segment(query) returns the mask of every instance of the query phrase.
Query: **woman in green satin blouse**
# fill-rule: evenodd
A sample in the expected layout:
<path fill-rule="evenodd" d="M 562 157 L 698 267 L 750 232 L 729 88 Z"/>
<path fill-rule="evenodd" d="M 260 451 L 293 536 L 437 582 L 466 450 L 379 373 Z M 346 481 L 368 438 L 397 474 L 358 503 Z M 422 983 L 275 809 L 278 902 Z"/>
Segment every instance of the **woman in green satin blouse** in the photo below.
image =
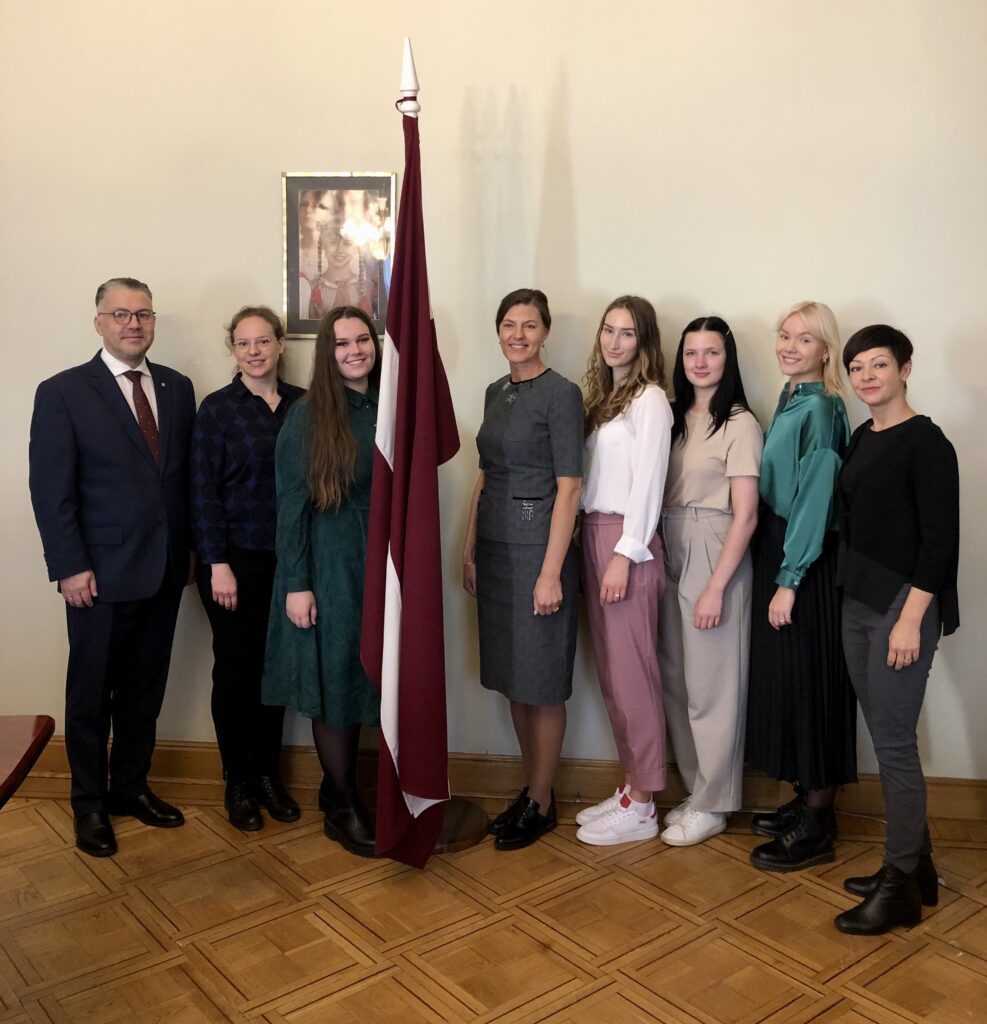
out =
<path fill-rule="evenodd" d="M 759 487 L 762 506 L 752 551 L 754 563 L 751 663 L 745 760 L 749 766 L 795 785 L 795 798 L 773 813 L 754 815 L 751 830 L 773 840 L 754 849 L 750 861 L 760 869 L 784 872 L 834 860 L 835 818 L 832 805 L 837 786 L 856 781 L 855 727 L 856 707 L 843 656 L 836 579 L 836 482 L 849 436 L 849 424 L 841 393 L 843 383 L 838 330 L 832 310 L 819 302 L 802 302 L 785 311 L 778 319 L 776 353 L 782 373 L 788 378 L 766 436 Z"/>

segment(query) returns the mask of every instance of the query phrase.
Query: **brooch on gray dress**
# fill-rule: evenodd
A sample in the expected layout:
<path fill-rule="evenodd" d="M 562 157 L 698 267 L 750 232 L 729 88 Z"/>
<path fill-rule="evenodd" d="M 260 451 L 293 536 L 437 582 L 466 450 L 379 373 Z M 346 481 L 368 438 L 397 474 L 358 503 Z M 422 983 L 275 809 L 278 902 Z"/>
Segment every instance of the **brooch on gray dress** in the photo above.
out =
<path fill-rule="evenodd" d="M 503 386 L 502 390 L 507 392 L 505 403 L 508 407 L 511 405 L 517 400 L 519 389 L 519 385 L 511 381 L 507 381 Z"/>

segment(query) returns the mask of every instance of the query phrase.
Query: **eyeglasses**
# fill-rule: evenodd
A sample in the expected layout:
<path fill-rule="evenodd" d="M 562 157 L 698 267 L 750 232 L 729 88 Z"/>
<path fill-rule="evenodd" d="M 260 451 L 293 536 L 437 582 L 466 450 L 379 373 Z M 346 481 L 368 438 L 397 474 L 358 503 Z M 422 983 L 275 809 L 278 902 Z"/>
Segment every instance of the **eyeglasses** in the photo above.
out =
<path fill-rule="evenodd" d="M 233 341 L 232 346 L 236 351 L 241 352 L 247 351 L 251 346 L 255 344 L 261 349 L 267 349 L 273 344 L 274 340 L 272 337 L 263 337 L 261 338 L 246 340 L 240 339 Z"/>
<path fill-rule="evenodd" d="M 149 309 L 143 309 L 135 311 L 124 309 L 117 309 L 109 312 L 100 312 L 96 315 L 101 315 L 110 316 L 117 325 L 124 326 L 129 325 L 134 317 L 142 324 L 146 325 L 154 321 L 156 313 Z"/>

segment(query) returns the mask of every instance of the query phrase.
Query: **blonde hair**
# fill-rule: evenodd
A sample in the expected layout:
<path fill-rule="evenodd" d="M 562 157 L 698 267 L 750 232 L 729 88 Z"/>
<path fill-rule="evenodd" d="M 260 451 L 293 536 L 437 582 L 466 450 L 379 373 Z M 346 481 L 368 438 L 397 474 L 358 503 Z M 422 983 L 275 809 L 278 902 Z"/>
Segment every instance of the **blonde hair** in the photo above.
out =
<path fill-rule="evenodd" d="M 584 403 L 584 435 L 588 437 L 596 428 L 620 415 L 630 403 L 646 386 L 654 384 L 664 389 L 666 384 L 663 358 L 660 345 L 660 333 L 654 308 L 648 300 L 637 296 L 624 295 L 611 302 L 602 315 L 583 380 L 586 392 Z M 637 356 L 625 378 L 615 388 L 612 370 L 606 364 L 601 354 L 600 339 L 607 315 L 617 308 L 629 311 L 634 323 L 638 346 Z"/>
<path fill-rule="evenodd" d="M 782 312 L 777 318 L 775 330 L 780 331 L 786 320 L 797 313 L 803 320 L 810 334 L 825 345 L 827 356 L 823 365 L 823 380 L 825 393 L 832 395 L 844 395 L 847 387 L 840 357 L 841 344 L 836 319 L 831 309 L 823 303 L 812 301 L 803 301 L 795 304 Z"/>

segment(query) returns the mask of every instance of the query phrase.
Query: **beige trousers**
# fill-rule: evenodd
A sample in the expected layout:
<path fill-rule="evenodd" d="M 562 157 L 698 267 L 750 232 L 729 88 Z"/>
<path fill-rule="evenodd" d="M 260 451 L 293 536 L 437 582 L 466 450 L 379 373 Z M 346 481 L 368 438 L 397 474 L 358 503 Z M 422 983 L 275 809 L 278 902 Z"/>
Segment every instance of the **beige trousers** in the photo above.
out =
<path fill-rule="evenodd" d="M 697 508 L 666 508 L 662 514 L 667 582 L 659 613 L 659 657 L 663 682 L 664 706 L 673 755 L 694 808 L 701 811 L 730 812 L 741 807 L 745 724 L 749 663 L 752 570 L 749 553 L 745 555 L 724 594 L 720 625 L 700 631 L 693 624 L 693 605 L 706 588 L 719 556 L 733 516 L 716 510 Z"/>

